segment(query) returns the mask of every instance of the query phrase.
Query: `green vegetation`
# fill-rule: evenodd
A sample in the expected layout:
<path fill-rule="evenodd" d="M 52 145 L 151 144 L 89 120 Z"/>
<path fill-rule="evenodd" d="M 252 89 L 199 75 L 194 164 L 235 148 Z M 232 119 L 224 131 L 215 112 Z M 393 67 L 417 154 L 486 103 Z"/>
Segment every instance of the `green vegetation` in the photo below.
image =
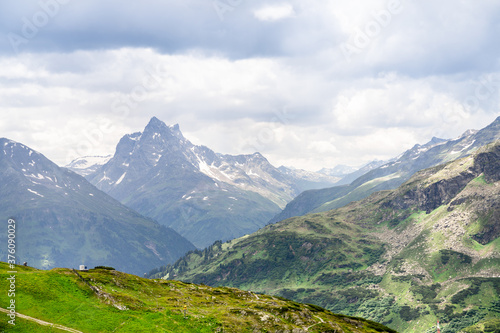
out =
<path fill-rule="evenodd" d="M 253 332 L 271 332 L 300 329 L 310 332 L 384 332 L 397 333 L 395 331 L 376 323 L 359 318 L 334 314 L 318 306 L 301 304 L 281 298 L 268 296 L 226 287 L 215 288 L 176 281 L 150 280 L 108 269 L 92 269 L 87 272 L 78 272 L 68 269 L 53 269 L 49 271 L 42 271 L 27 267 L 16 266 L 16 312 L 48 322 L 58 324 L 85 332 Z M 56 329 L 39 325 L 21 318 L 16 318 L 16 327 L 7 323 L 8 316 L 0 316 L 0 329 L 15 332 L 56 332 Z M 7 290 L 8 265 L 0 262 L 0 290 Z M 6 308 L 9 301 L 6 292 L 0 296 L 0 307 Z"/>
<path fill-rule="evenodd" d="M 500 333 L 500 319 L 487 319 L 475 325 L 467 328 L 462 331 L 465 333 Z"/>
<path fill-rule="evenodd" d="M 498 223 L 500 208 L 500 180 L 492 181 L 500 168 L 500 145 L 496 145 L 460 160 L 419 172 L 397 190 L 378 192 L 365 199 L 331 211 L 296 217 L 269 225 L 254 234 L 225 243 L 217 242 L 206 249 L 193 251 L 173 264 L 150 272 L 152 278 L 177 279 L 211 285 L 225 285 L 289 298 L 299 302 L 315 304 L 336 312 L 370 319 L 406 333 L 432 332 L 432 326 L 440 319 L 443 332 L 459 332 L 500 316 L 497 306 L 500 299 L 500 243 Z"/>
<path fill-rule="evenodd" d="M 97 266 L 93 268 L 96 269 L 100 269 L 111 270 L 115 270 L 115 268 L 107 266 Z"/>

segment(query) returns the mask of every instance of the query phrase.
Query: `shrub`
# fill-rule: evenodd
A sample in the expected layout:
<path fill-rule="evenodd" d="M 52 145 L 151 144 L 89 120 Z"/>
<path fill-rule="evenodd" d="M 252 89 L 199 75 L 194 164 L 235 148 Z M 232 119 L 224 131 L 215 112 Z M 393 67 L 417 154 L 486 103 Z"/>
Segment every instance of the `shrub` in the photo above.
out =
<path fill-rule="evenodd" d="M 109 270 L 115 270 L 115 268 L 107 266 L 95 266 L 94 269 L 98 269 Z"/>

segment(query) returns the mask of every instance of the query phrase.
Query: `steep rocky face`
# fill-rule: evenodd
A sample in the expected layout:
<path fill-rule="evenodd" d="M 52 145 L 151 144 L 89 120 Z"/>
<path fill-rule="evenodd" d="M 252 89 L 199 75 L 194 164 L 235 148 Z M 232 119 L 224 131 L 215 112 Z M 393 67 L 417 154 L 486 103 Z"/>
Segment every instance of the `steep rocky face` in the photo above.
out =
<path fill-rule="evenodd" d="M 479 170 L 480 172 L 484 173 L 485 179 L 487 182 L 492 183 L 500 180 L 500 146 L 496 145 L 491 151 L 479 154 L 476 158 L 475 169 Z"/>
<path fill-rule="evenodd" d="M 498 145 L 486 152 L 477 154 L 469 167 L 450 178 L 442 179 L 429 184 L 425 183 L 398 196 L 385 203 L 382 207 L 398 210 L 403 210 L 415 207 L 428 213 L 442 205 L 449 203 L 474 178 L 484 175 L 485 181 L 492 184 L 500 179 L 500 146 Z M 434 172 L 446 170 L 446 166 L 444 165 L 431 170 L 428 170 L 414 176 L 414 181 L 410 181 L 412 184 L 417 179 L 421 179 L 426 176 L 429 172 Z M 464 162 L 466 165 L 472 161 Z"/>

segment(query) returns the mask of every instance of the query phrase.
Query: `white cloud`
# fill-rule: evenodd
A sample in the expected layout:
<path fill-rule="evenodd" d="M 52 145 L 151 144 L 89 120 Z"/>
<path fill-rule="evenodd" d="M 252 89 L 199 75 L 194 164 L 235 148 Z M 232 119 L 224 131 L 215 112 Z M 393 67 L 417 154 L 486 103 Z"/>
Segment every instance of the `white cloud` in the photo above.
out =
<path fill-rule="evenodd" d="M 266 6 L 262 8 L 258 9 L 254 11 L 254 16 L 262 21 L 276 21 L 293 16 L 295 13 L 292 5 L 288 4 L 277 4 L 279 5 Z"/>
<path fill-rule="evenodd" d="M 402 10 L 392 14 L 388 24 L 378 22 L 377 13 L 390 11 L 392 0 L 342 2 L 331 0 L 293 0 L 273 5 L 260 0 L 237 2 L 221 21 L 209 2 L 198 0 L 161 2 L 147 0 L 140 4 L 112 1 L 105 4 L 91 0 L 69 3 L 16 55 L 9 45 L 0 43 L 0 135 L 23 142 L 42 152 L 58 163 L 65 164 L 76 153 L 110 154 L 122 135 L 143 129 L 150 117 L 157 116 L 168 124 L 179 123 L 186 136 L 219 152 L 236 154 L 260 151 L 276 165 L 285 164 L 314 170 L 339 164 L 357 165 L 375 158 L 384 159 L 398 154 L 416 143 L 426 143 L 432 136 L 455 137 L 467 129 L 484 127 L 497 116 L 500 104 L 500 69 L 497 19 L 500 9 L 498 1 L 471 1 L 412 2 L 401 0 Z M 32 6 L 0 4 L 1 33 L 20 32 L 23 16 L 31 17 L 39 8 L 38 1 L 32 1 Z M 340 49 L 341 44 L 351 42 L 358 30 L 364 31 L 373 21 L 381 26 L 380 31 L 347 62 Z"/>
<path fill-rule="evenodd" d="M 464 94 L 474 97 L 478 84 L 488 78 L 495 84 L 497 76 L 459 80 L 455 77 L 412 78 L 393 72 L 377 76 L 334 80 L 314 66 L 297 70 L 295 59 L 278 59 L 260 58 L 236 60 L 198 54 L 166 55 L 147 49 L 126 49 L 105 51 L 80 51 L 63 56 L 68 65 L 85 59 L 85 70 L 79 70 L 72 66 L 57 66 L 62 56 L 58 54 L 42 54 L 0 59 L 0 66 L 7 69 L 0 74 L 0 102 L 3 108 L 0 118 L 1 135 L 20 141 L 44 153 L 60 165 L 79 155 L 112 153 L 117 142 L 125 134 L 142 130 L 153 115 L 170 124 L 179 123 L 186 136 L 219 152 L 235 154 L 259 151 L 276 164 L 294 165 L 312 170 L 337 164 L 360 164 L 375 158 L 383 159 L 399 153 L 417 143 L 424 143 L 434 135 L 444 137 L 457 136 L 467 129 L 483 127 L 495 118 L 499 98 L 494 94 L 487 100 L 480 94 L 479 109 L 467 110 L 463 108 Z"/>

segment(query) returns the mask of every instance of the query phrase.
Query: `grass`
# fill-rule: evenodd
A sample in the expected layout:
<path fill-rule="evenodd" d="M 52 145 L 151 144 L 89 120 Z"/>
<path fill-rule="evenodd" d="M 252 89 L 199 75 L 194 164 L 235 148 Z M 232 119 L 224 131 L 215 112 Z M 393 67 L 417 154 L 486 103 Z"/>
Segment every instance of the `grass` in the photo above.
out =
<path fill-rule="evenodd" d="M 31 322 L 27 320 L 16 317 L 15 326 L 8 323 L 9 318 L 2 314 L 0 317 L 0 332 L 11 332 L 15 333 L 20 332 L 20 333 L 33 332 L 41 333 L 52 332 L 61 332 L 59 333 L 68 332 L 62 330 L 46 326 L 43 326 L 36 323 Z"/>
<path fill-rule="evenodd" d="M 478 186 L 491 185 L 491 184 L 487 182 L 484 175 L 482 175 L 478 177 L 474 179 L 473 179 L 469 185 L 472 186 Z"/>
<path fill-rule="evenodd" d="M 16 265 L 16 311 L 35 318 L 87 332 L 241 332 L 289 330 L 299 328 L 310 327 L 309 332 L 321 332 L 340 328 L 346 332 L 395 332 L 376 323 L 334 314 L 317 306 L 300 304 L 289 300 L 249 292 L 227 287 L 215 288 L 176 281 L 153 280 L 106 269 L 92 269 L 87 272 L 79 272 L 81 278 L 71 270 L 61 268 L 44 271 Z M 0 328 L 15 332 L 57 332 L 57 329 L 41 326 L 17 317 L 15 328 L 6 322 L 7 316 L 1 316 Z M 8 265 L 0 262 L 0 290 L 7 290 Z M 8 306 L 9 299 L 5 293 L 0 295 L 0 306 L 4 308 Z M 98 289 L 100 296 L 90 289 L 87 283 Z M 184 316 L 184 308 L 188 312 Z"/>

